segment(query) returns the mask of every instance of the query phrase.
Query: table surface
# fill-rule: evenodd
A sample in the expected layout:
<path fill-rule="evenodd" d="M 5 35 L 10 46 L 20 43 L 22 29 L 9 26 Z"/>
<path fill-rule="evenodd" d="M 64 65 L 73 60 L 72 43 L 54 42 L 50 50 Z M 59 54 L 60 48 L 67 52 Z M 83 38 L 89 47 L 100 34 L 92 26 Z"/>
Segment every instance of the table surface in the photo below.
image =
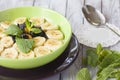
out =
<path fill-rule="evenodd" d="M 86 20 L 84 19 L 81 9 L 84 4 L 88 4 L 92 5 L 102 12 L 105 16 L 107 20 L 107 22 L 115 24 L 118 27 L 120 27 L 120 0 L 0 0 L 0 10 L 2 10 L 15 7 L 26 6 L 40 6 L 54 10 L 58 12 L 67 18 L 70 23 L 71 24 L 73 33 L 78 37 L 80 36 L 76 34 L 79 33 L 79 29 L 77 28 L 79 28 L 81 24 L 88 24 Z M 44 80 L 75 80 L 75 76 L 77 72 L 81 69 L 82 65 L 82 57 L 85 56 L 85 50 L 90 47 L 88 47 L 84 45 L 80 44 L 80 52 L 77 58 L 73 64 L 66 70 L 62 72 L 59 74 L 52 76 L 47 79 Z M 120 51 L 120 44 L 118 41 L 118 43 L 108 48 L 110 48 L 111 49 Z"/>

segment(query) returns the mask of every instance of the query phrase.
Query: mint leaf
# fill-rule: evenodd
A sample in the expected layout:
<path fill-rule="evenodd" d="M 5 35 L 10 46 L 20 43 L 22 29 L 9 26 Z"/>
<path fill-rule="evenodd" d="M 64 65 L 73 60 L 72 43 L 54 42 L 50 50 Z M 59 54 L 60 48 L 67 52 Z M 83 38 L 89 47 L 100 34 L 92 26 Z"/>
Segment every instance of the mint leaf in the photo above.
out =
<path fill-rule="evenodd" d="M 101 71 L 97 76 L 97 79 L 95 80 L 106 80 L 110 77 L 108 76 L 111 76 L 111 73 L 112 75 L 115 70 L 115 67 L 119 67 L 120 65 L 119 60 L 120 62 L 120 59 L 119 59 L 115 62 L 117 63 L 113 63 L 108 66 Z M 114 75 L 116 75 L 115 73 Z"/>
<path fill-rule="evenodd" d="M 41 33 L 42 32 L 40 28 L 31 28 L 30 32 L 31 30 L 32 32 L 38 34 L 36 33 Z"/>
<path fill-rule="evenodd" d="M 76 78 L 76 80 L 91 80 L 90 75 L 90 74 L 87 68 L 83 68 L 77 73 Z"/>
<path fill-rule="evenodd" d="M 87 56 L 87 61 L 88 65 L 95 67 L 97 66 L 98 62 L 98 56 L 95 49 L 90 49 L 92 48 L 88 49 L 86 52 Z"/>
<path fill-rule="evenodd" d="M 24 32 L 17 26 L 18 25 L 13 24 L 9 26 L 7 30 L 6 29 L 4 33 L 10 35 L 18 36 Z"/>
<path fill-rule="evenodd" d="M 26 39 L 16 38 L 16 43 L 18 47 L 20 50 L 21 51 L 24 53 L 28 53 L 33 47 L 34 42 L 33 39 Z"/>
<path fill-rule="evenodd" d="M 115 69 L 111 74 L 109 77 L 112 78 L 116 78 L 114 77 L 118 78 L 118 74 L 119 74 L 119 78 L 120 78 L 120 69 L 118 68 L 119 69 Z M 119 80 L 120 80 L 120 79 L 119 79 Z"/>
<path fill-rule="evenodd" d="M 102 50 L 102 45 L 100 44 L 98 44 L 96 50 L 97 54 L 101 54 L 100 53 Z"/>
<path fill-rule="evenodd" d="M 26 18 L 25 24 L 28 30 L 30 30 L 31 26 L 32 27 L 30 22 L 28 18 Z"/>
<path fill-rule="evenodd" d="M 109 54 L 106 56 L 105 57 L 102 62 L 101 62 L 99 66 L 100 68 L 101 69 L 102 69 L 108 66 L 115 61 L 120 58 L 120 55 L 116 54 L 112 54 L 114 53 L 110 54 Z"/>
<path fill-rule="evenodd" d="M 120 72 L 116 74 L 116 80 L 120 80 Z"/>
<path fill-rule="evenodd" d="M 114 68 L 112 67 L 106 67 L 108 68 L 104 68 L 100 74 L 99 73 L 99 77 L 98 75 L 96 80 L 106 80 L 109 76 L 114 70 Z"/>
<path fill-rule="evenodd" d="M 98 56 L 99 60 L 99 63 L 101 63 L 105 57 L 109 54 L 112 54 L 112 51 L 107 49 L 103 49 L 99 54 L 99 58 Z"/>
<path fill-rule="evenodd" d="M 30 26 L 33 27 L 35 23 L 33 21 Z"/>

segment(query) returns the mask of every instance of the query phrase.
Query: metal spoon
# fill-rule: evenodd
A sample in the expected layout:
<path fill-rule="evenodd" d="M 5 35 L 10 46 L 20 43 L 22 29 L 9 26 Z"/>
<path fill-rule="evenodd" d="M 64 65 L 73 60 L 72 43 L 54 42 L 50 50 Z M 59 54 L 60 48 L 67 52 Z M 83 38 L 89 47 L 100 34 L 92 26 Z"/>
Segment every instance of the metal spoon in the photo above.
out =
<path fill-rule="evenodd" d="M 120 30 L 118 30 L 118 28 L 114 26 L 114 27 L 108 25 L 110 24 L 106 23 L 106 20 L 104 16 L 101 12 L 90 5 L 86 5 L 82 7 L 82 10 L 84 15 L 88 22 L 92 24 L 93 25 L 94 25 L 98 28 L 102 25 L 104 25 L 116 34 L 120 37 Z"/>

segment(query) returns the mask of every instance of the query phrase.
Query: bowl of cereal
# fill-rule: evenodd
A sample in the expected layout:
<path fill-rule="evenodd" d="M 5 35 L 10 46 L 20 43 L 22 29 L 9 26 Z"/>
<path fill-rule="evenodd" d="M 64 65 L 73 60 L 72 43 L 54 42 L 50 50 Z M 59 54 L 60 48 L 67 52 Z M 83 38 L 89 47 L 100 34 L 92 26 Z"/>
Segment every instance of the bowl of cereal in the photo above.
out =
<path fill-rule="evenodd" d="M 14 69 L 26 69 L 38 67 L 46 64 L 49 63 L 59 57 L 66 48 L 71 38 L 72 30 L 71 32 L 71 27 L 69 23 L 66 19 L 66 18 L 56 12 L 45 8 L 37 7 L 17 7 L 19 8 L 14 8 L 6 10 L 0 11 L 0 66 L 1 66 Z"/>

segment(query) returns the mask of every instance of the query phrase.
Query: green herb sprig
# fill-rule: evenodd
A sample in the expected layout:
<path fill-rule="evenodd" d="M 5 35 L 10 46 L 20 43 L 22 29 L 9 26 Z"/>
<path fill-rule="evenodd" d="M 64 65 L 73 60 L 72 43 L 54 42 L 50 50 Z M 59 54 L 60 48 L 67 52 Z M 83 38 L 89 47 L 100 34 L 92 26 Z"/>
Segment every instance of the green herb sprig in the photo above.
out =
<path fill-rule="evenodd" d="M 27 17 L 25 23 L 26 24 L 26 28 L 29 34 L 30 32 L 31 31 L 36 34 L 39 33 L 43 32 L 42 31 L 40 28 L 34 27 L 34 23 L 33 22 L 31 23 Z"/>
<path fill-rule="evenodd" d="M 102 44 L 98 44 L 96 49 L 91 48 L 86 51 L 87 57 L 87 64 L 92 67 L 96 68 L 97 66 L 98 70 L 96 76 L 96 80 L 106 80 L 110 78 L 116 78 L 116 80 L 120 80 L 120 52 L 115 51 L 108 49 L 103 49 L 101 45 Z M 89 71 L 84 70 L 84 68 L 83 68 L 77 73 L 76 80 L 90 80 L 92 79 L 88 76 L 90 75 L 89 72 Z M 82 79 L 80 78 L 85 77 Z M 83 73 L 85 74 L 82 74 Z"/>

